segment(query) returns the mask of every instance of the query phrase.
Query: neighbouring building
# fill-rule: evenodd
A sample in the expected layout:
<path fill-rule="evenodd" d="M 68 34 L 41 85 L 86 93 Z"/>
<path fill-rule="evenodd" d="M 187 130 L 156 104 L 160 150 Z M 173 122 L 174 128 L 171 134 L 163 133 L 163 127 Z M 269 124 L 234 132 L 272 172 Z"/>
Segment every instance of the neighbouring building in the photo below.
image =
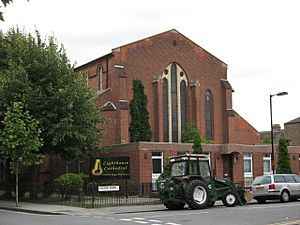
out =
<path fill-rule="evenodd" d="M 284 131 L 286 136 L 289 141 L 290 145 L 295 146 L 300 146 L 300 117 L 297 118 L 288 122 L 284 123 Z"/>

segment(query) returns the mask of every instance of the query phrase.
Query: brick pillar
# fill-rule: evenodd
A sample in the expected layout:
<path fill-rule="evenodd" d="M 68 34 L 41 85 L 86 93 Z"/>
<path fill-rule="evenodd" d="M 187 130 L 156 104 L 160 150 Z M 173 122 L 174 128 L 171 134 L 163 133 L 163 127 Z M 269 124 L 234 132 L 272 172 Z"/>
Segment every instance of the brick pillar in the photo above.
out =
<path fill-rule="evenodd" d="M 193 112 L 192 115 L 192 121 L 190 122 L 195 122 L 199 130 L 201 130 L 201 112 L 200 114 L 201 106 L 200 101 L 201 96 L 200 89 L 200 84 L 198 80 L 194 80 L 196 81 L 191 81 L 191 101 L 192 107 L 191 107 Z"/>

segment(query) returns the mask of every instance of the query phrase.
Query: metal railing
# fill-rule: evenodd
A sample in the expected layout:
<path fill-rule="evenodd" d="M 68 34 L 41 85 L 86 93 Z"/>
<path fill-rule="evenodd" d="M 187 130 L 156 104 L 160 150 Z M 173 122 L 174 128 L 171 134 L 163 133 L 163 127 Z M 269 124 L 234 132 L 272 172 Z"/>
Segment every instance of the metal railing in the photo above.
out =
<path fill-rule="evenodd" d="M 132 183 L 134 182 L 120 184 L 116 183 L 115 184 L 99 183 L 93 183 L 86 184 L 77 194 L 60 195 L 62 194 L 55 190 L 54 184 L 50 183 L 38 187 L 38 198 L 34 199 L 35 200 L 30 199 L 30 191 L 31 187 L 28 185 L 24 185 L 20 188 L 21 194 L 19 191 L 20 201 L 35 201 L 40 203 L 53 204 L 57 204 L 88 208 L 95 207 L 104 207 L 128 205 L 136 205 L 155 204 L 160 203 L 156 189 L 157 191 L 156 183 Z M 11 187 L 1 185 L 0 190 L 0 199 L 4 199 L 8 197 L 13 198 L 15 195 L 14 190 L 14 185 L 9 186 Z M 104 187 L 107 186 L 118 186 L 118 191 L 98 191 L 98 186 Z M 8 195 L 6 189 L 8 189 L 10 193 Z"/>

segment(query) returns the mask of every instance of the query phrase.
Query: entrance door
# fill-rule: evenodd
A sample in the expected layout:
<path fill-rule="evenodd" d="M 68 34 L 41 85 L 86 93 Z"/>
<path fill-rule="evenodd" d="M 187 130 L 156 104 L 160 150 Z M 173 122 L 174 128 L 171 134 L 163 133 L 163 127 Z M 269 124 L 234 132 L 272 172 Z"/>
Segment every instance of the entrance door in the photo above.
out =
<path fill-rule="evenodd" d="M 223 156 L 222 154 L 223 160 L 223 164 L 224 178 L 228 178 L 229 177 L 232 181 L 233 177 L 233 158 L 231 154 L 224 154 Z"/>

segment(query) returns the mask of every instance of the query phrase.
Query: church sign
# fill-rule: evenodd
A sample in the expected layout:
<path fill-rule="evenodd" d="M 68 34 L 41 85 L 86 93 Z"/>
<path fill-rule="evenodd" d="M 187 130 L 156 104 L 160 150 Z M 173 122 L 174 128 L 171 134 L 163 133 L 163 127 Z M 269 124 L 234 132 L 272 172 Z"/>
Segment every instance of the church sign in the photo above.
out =
<path fill-rule="evenodd" d="M 95 179 L 129 179 L 130 177 L 130 162 L 129 157 L 98 157 L 100 158 L 91 159 L 90 162 L 90 176 Z"/>

